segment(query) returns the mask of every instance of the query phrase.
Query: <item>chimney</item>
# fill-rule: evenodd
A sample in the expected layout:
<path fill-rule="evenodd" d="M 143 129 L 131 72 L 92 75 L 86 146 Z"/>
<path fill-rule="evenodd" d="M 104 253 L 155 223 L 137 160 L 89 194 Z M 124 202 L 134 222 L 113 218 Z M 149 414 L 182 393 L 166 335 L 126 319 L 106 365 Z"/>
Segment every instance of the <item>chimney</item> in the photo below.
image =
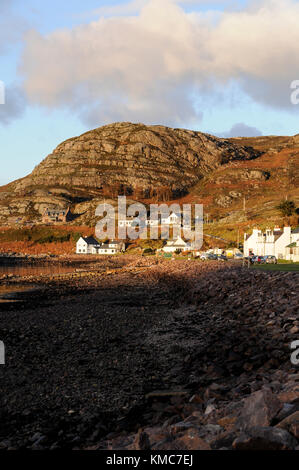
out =
<path fill-rule="evenodd" d="M 291 240 L 291 227 L 284 227 L 283 232 L 284 230 L 284 234 L 286 234 Z"/>

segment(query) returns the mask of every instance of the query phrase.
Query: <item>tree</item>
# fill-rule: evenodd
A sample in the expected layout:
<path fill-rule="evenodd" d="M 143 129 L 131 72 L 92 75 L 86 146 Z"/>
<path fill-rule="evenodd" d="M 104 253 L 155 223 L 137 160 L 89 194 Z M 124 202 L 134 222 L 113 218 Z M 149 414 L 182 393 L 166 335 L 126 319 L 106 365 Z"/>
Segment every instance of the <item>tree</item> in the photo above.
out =
<path fill-rule="evenodd" d="M 285 201 L 281 201 L 277 208 L 281 212 L 284 217 L 288 217 L 292 215 L 295 212 L 296 208 L 294 201 L 284 200 Z"/>

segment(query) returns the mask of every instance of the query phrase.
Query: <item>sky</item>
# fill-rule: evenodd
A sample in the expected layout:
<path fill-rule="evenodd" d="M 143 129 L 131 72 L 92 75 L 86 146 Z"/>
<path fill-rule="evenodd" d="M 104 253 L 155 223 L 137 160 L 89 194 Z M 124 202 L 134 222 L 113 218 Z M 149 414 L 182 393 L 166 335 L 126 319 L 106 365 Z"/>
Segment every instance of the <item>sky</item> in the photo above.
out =
<path fill-rule="evenodd" d="M 299 133 L 299 106 L 291 102 L 292 82 L 299 79 L 299 0 L 84 0 L 0 0 L 0 186 L 29 174 L 60 142 L 102 125 L 120 121 L 140 122 L 192 129 L 224 137 L 270 135 L 293 135 Z"/>

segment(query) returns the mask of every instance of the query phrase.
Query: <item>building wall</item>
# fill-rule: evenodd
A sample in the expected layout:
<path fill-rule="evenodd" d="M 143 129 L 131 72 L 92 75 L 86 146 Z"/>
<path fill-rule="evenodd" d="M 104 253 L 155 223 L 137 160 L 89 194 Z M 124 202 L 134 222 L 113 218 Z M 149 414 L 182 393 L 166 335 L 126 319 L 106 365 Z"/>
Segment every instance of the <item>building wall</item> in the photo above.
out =
<path fill-rule="evenodd" d="M 292 241 L 292 235 L 290 227 L 285 227 L 282 234 L 275 240 L 273 232 L 269 233 L 266 230 L 266 238 L 260 230 L 254 229 L 252 235 L 248 239 L 244 241 L 244 255 L 247 256 L 249 255 L 249 251 L 252 250 L 255 255 L 262 256 L 270 255 L 275 256 L 278 258 L 286 258 L 286 248 Z"/>
<path fill-rule="evenodd" d="M 88 252 L 88 248 L 86 243 L 84 242 L 79 240 L 77 243 L 76 248 L 76 253 L 79 254 L 83 254 L 81 253 L 87 254 Z"/>

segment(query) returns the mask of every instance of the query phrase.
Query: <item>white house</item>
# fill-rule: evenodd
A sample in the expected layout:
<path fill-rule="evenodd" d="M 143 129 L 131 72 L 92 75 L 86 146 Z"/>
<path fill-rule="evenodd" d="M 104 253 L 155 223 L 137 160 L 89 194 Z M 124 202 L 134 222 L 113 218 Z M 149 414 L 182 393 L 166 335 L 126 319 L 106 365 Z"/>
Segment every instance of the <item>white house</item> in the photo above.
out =
<path fill-rule="evenodd" d="M 125 250 L 125 243 L 121 241 L 112 240 L 112 241 L 105 243 L 100 243 L 92 237 L 85 238 L 81 236 L 77 243 L 76 248 L 76 254 L 92 254 L 111 255 L 126 251 Z"/>
<path fill-rule="evenodd" d="M 125 243 L 121 241 L 112 240 L 112 241 L 103 244 L 98 248 L 97 253 L 101 255 L 112 255 L 120 253 L 125 251 Z"/>
<path fill-rule="evenodd" d="M 76 253 L 79 254 L 97 254 L 97 250 L 100 246 L 100 244 L 97 240 L 92 237 L 88 237 L 84 238 L 85 237 L 79 237 L 81 238 L 77 241 L 76 248 Z"/>
<path fill-rule="evenodd" d="M 134 217 L 127 217 L 127 219 L 123 220 L 119 220 L 118 222 L 118 226 L 121 227 L 131 227 L 136 226 L 136 223 L 137 225 L 139 219 L 138 219 Z"/>
<path fill-rule="evenodd" d="M 286 259 L 295 262 L 299 262 L 299 227 L 292 232 L 292 241 L 286 248 Z"/>
<path fill-rule="evenodd" d="M 162 217 L 161 220 L 161 224 L 163 225 L 167 225 L 171 226 L 172 225 L 181 226 L 181 214 L 172 212 L 168 217 Z"/>
<path fill-rule="evenodd" d="M 159 226 L 159 220 L 157 219 L 152 219 L 154 220 L 148 219 L 145 222 L 145 223 L 147 227 L 156 226 L 156 227 Z"/>
<path fill-rule="evenodd" d="M 173 253 L 177 251 L 178 250 L 183 251 L 187 251 L 191 250 L 191 244 L 186 242 L 180 237 L 179 237 L 175 240 L 171 240 L 167 241 L 167 244 L 163 247 L 163 251 L 167 253 Z"/>
<path fill-rule="evenodd" d="M 260 256 L 272 255 L 279 259 L 286 259 L 287 253 L 286 248 L 291 244 L 299 240 L 299 231 L 295 230 L 292 233 L 291 227 L 284 227 L 283 230 L 276 228 L 273 230 L 267 229 L 265 233 L 258 229 L 254 229 L 251 235 L 244 234 L 244 256 L 249 256 L 250 253 Z"/>
<path fill-rule="evenodd" d="M 295 262 L 299 262 L 299 241 L 292 243 L 286 247 L 286 259 Z"/>

